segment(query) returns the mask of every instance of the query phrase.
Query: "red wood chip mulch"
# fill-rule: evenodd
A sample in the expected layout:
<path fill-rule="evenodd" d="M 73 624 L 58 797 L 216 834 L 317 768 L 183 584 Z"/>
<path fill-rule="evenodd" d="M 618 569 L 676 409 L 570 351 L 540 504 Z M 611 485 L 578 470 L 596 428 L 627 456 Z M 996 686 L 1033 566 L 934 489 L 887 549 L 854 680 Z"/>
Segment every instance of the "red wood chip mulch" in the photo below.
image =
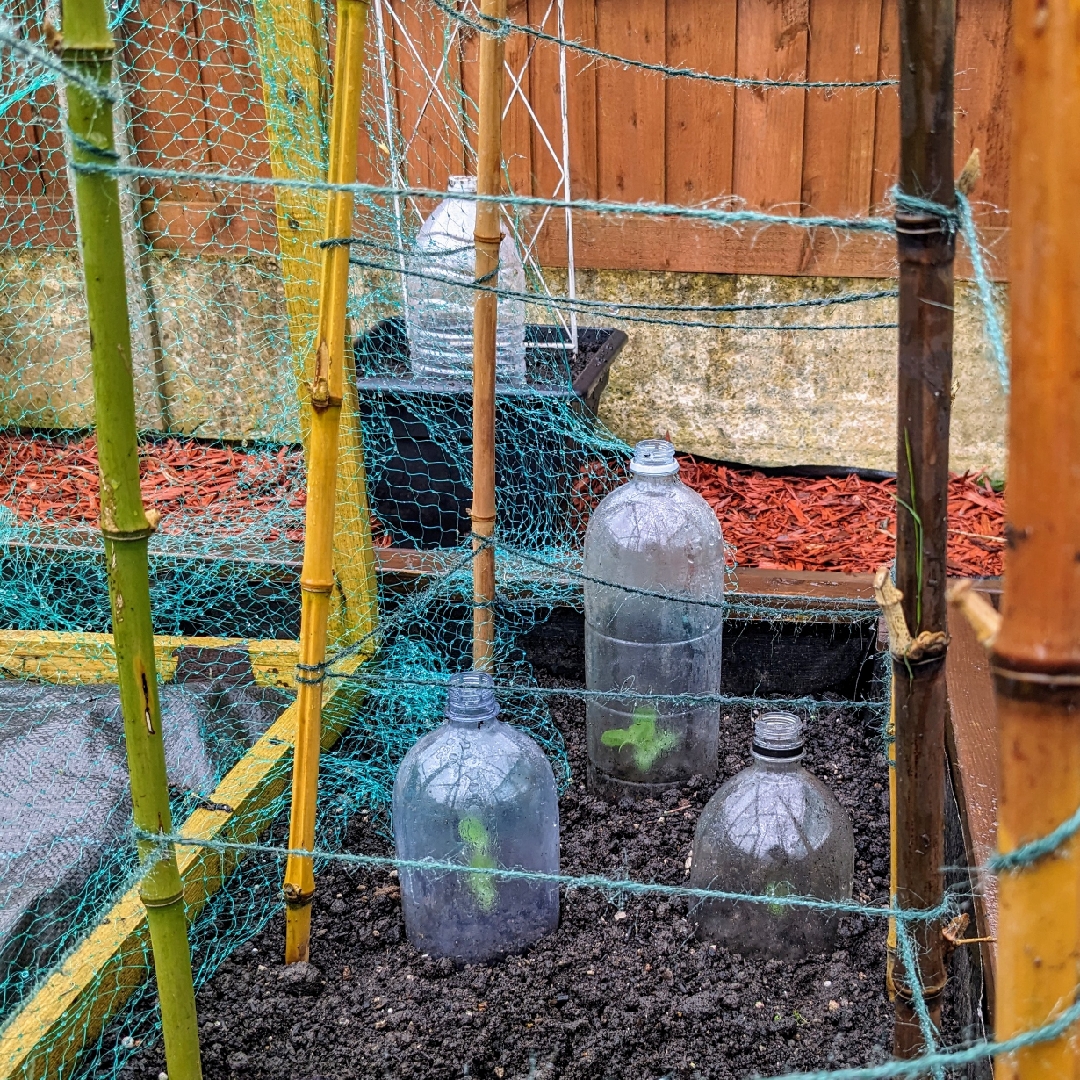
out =
<path fill-rule="evenodd" d="M 719 516 L 727 542 L 737 549 L 737 565 L 776 569 L 870 572 L 892 560 L 894 549 L 895 510 L 893 481 L 873 482 L 851 475 L 837 480 L 766 476 L 756 471 L 733 469 L 681 456 L 682 479 L 704 496 Z M 187 440 L 171 439 L 144 445 L 139 452 L 143 499 L 162 514 L 161 531 L 175 533 L 210 528 L 228 533 L 247 532 L 264 523 L 261 539 L 303 541 L 303 452 L 288 446 L 268 451 L 215 447 Z M 97 451 L 93 437 L 67 440 L 0 433 L 0 502 L 15 512 L 21 521 L 55 525 L 96 526 L 98 515 Z M 963 474 L 950 479 L 948 572 L 957 576 L 999 575 L 1002 571 L 1004 499 L 982 474 Z"/>
<path fill-rule="evenodd" d="M 864 480 L 853 474 L 843 478 L 812 479 L 797 477 L 774 477 L 681 457 L 681 478 L 705 497 L 720 518 L 726 542 L 737 547 L 737 565 L 763 568 L 847 572 L 871 572 L 893 560 L 895 549 L 895 482 Z M 994 576 L 1002 573 L 1004 517 L 1004 495 L 994 491 L 983 474 L 952 475 L 949 492 L 948 574 L 955 576 Z"/>

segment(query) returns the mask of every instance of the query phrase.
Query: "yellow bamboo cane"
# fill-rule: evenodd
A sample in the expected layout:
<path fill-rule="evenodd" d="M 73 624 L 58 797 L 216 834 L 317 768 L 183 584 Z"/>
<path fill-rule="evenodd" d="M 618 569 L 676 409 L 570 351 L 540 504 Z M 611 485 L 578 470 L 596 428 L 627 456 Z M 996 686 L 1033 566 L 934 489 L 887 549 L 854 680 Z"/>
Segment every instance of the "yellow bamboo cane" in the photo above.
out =
<path fill-rule="evenodd" d="M 349 246 L 339 245 L 323 248 L 316 355 L 311 386 L 311 429 L 304 557 L 301 578 L 302 601 L 298 683 L 298 731 L 294 758 L 289 843 L 291 849 L 313 849 L 320 746 L 323 668 L 326 657 L 328 611 L 333 587 L 333 547 L 340 418 L 344 391 Z M 367 8 L 366 0 L 337 0 L 337 52 L 331 120 L 329 181 L 342 184 L 355 183 Z M 315 886 L 311 858 L 291 855 L 287 863 L 284 885 L 286 908 L 286 963 L 308 960 L 311 906 Z M 354 201 L 351 192 L 331 191 L 327 198 L 327 239 L 349 237 Z"/>
<path fill-rule="evenodd" d="M 1000 629 L 991 637 L 1000 748 L 998 847 L 1004 853 L 1051 832 L 1074 813 L 1080 801 L 1080 506 L 1075 479 L 1080 471 L 1080 264 L 1080 143 L 1075 136 L 1080 119 L 1080 4 L 1075 0 L 1019 0 L 1013 5 L 1011 237 L 1012 362 L 1005 568 Z M 1000 876 L 996 1035 L 1004 1040 L 1042 1025 L 1076 1000 L 1080 971 L 1080 841 L 1075 836 L 1049 856 Z M 1076 1025 L 1059 1038 L 1038 1043 L 996 1060 L 996 1075 L 1003 1080 L 1074 1080 L 1080 1073 Z"/>
<path fill-rule="evenodd" d="M 496 509 L 495 496 L 495 406 L 497 301 L 494 290 L 477 290 L 474 313 L 473 396 L 473 486 L 471 518 L 474 541 L 474 629 L 473 652 L 474 668 L 490 669 L 494 634 L 495 557 L 490 541 L 494 534 Z M 491 33 L 481 36 L 479 56 L 478 149 L 477 192 L 482 195 L 499 195 L 502 187 L 501 133 L 503 106 L 504 39 Z M 498 202 L 481 202 L 477 208 L 475 228 L 475 279 L 496 286 L 501 236 L 501 214 Z M 481 0 L 480 17 L 492 20 L 506 20 L 506 0 Z"/>

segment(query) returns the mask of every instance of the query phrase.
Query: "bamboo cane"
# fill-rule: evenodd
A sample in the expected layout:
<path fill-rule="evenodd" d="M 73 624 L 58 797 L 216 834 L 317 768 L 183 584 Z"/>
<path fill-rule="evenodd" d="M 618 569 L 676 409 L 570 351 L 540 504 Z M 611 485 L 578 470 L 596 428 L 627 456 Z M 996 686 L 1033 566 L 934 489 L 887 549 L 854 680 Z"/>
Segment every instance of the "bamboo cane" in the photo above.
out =
<path fill-rule="evenodd" d="M 158 694 L 148 575 L 148 541 L 158 517 L 144 510 L 140 489 L 131 342 L 117 178 L 104 171 L 80 171 L 78 166 L 105 166 L 116 161 L 111 102 L 74 83 L 67 85 L 68 116 L 75 167 L 75 188 L 91 341 L 101 499 L 100 519 L 109 579 L 114 643 L 135 826 L 146 833 L 169 834 L 172 828 Z M 197 1024 L 183 892 L 173 845 L 144 840 L 138 844 L 144 867 L 139 896 L 146 909 L 159 996 L 168 1073 L 175 1080 L 200 1080 L 201 1070 Z M 65 0 L 61 38 L 56 45 L 65 64 L 106 88 L 110 81 L 114 48 L 103 0 Z"/>
<path fill-rule="evenodd" d="M 493 290 L 477 290 L 474 311 L 473 392 L 473 491 L 470 511 L 473 536 L 474 631 L 473 642 L 474 667 L 485 670 L 491 667 L 494 636 L 495 554 L 490 541 L 494 534 L 496 512 L 495 489 L 495 410 L 497 299 Z M 479 45 L 479 119 L 477 192 L 482 195 L 499 195 L 502 187 L 501 137 L 503 102 L 504 39 L 493 34 L 483 34 Z M 501 230 L 501 209 L 496 202 L 478 203 L 475 228 L 475 278 L 490 285 L 497 284 Z M 506 19 L 506 0 L 481 0 L 481 19 Z"/>
<path fill-rule="evenodd" d="M 290 849 L 313 850 L 315 840 L 315 819 L 320 746 L 323 667 L 326 657 L 328 611 L 334 585 L 333 546 L 340 416 L 344 395 L 344 379 L 349 248 L 343 244 L 323 249 L 319 310 L 319 326 L 311 392 L 311 429 L 304 557 L 301 575 L 302 604 L 298 684 L 298 730 L 293 769 L 289 843 Z M 329 179 L 332 184 L 355 183 L 363 72 L 367 0 L 337 0 L 337 52 L 331 120 Z M 283 887 L 286 904 L 286 963 L 303 961 L 309 958 L 311 905 L 315 887 L 311 857 L 289 856 Z M 333 190 L 327 197 L 326 239 L 349 237 L 352 225 L 353 193 Z"/>
<path fill-rule="evenodd" d="M 1074 0 L 1017 0 L 1013 10 L 1012 167 L 1012 365 L 1004 595 L 1001 622 L 992 646 L 1000 746 L 998 845 L 1003 853 L 1046 834 L 1073 814 L 1080 803 L 1080 505 L 1076 487 L 1080 468 L 1080 260 L 1080 142 L 1074 137 L 1080 118 L 1080 9 Z M 1080 957 L 1080 842 L 1075 837 L 1046 859 L 999 878 L 997 1036 L 1005 1039 L 1041 1024 L 1076 999 Z M 997 1075 L 1004 1080 L 1055 1080 L 1080 1076 L 1075 1026 L 1062 1037 L 1024 1049 L 997 1061 Z"/>
<path fill-rule="evenodd" d="M 896 903 L 906 909 L 934 908 L 943 897 L 945 752 L 944 727 L 947 700 L 945 676 L 947 501 L 952 364 L 954 231 L 939 213 L 897 210 L 899 272 L 897 512 L 896 574 L 904 619 L 913 643 L 905 650 L 892 646 L 895 723 L 896 845 L 895 865 Z M 900 80 L 901 138 L 899 184 L 903 193 L 952 207 L 954 203 L 953 168 L 953 82 L 955 19 L 954 0 L 902 0 L 899 6 L 901 47 Z M 897 959 L 893 969 L 895 990 L 895 1053 L 905 1059 L 924 1050 L 923 1035 L 913 1006 L 912 983 L 918 978 L 933 1025 L 938 1026 L 945 974 L 940 924 L 921 920 L 913 928 L 919 971 L 908 972 Z"/>

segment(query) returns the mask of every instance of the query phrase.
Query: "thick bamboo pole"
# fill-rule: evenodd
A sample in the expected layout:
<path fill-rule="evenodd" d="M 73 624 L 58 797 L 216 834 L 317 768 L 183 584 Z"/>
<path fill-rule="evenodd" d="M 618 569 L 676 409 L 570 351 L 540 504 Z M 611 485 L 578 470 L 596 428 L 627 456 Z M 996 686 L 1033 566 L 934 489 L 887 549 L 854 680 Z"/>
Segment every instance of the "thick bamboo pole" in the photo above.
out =
<path fill-rule="evenodd" d="M 1000 766 L 998 845 L 1003 853 L 1050 832 L 1080 807 L 1080 419 L 1080 141 L 1074 136 L 1080 121 L 1080 6 L 1073 0 L 1017 0 L 1013 10 L 1012 263 L 1012 385 L 1009 420 L 1009 466 L 1003 618 L 991 651 L 999 716 Z M 1017 872 L 1003 874 L 999 881 L 997 1036 L 1004 1039 L 1040 1025 L 1076 999 L 1080 970 L 1080 842 L 1074 837 L 1053 855 Z M 998 1077 L 1047 1080 L 1080 1076 L 1075 1026 L 1064 1036 L 997 1060 Z"/>
<path fill-rule="evenodd" d="M 169 834 L 172 828 L 158 695 L 146 549 L 155 523 L 144 511 L 140 488 L 130 329 L 117 178 L 105 172 L 80 171 L 78 165 L 107 165 L 116 160 L 111 102 L 80 85 L 68 84 L 67 93 L 80 237 L 91 340 L 101 498 L 100 518 L 109 578 L 114 641 L 135 827 L 150 834 Z M 145 869 L 138 892 L 147 914 L 160 1002 L 168 1073 L 175 1080 L 198 1080 L 201 1076 L 198 1034 L 183 892 L 173 845 L 140 840 L 139 846 Z M 106 88 L 110 81 L 114 44 L 108 29 L 104 0 L 64 0 L 60 52 L 64 63 Z"/>
<path fill-rule="evenodd" d="M 945 673 L 947 498 L 952 364 L 954 231 L 941 214 L 903 209 L 898 209 L 899 309 L 896 575 L 905 623 L 913 640 L 921 634 L 937 635 L 932 645 L 899 656 L 894 644 L 896 903 L 904 909 L 937 907 L 943 897 L 945 752 L 944 725 L 947 703 Z M 899 183 L 902 193 L 949 207 L 954 205 L 953 138 L 954 0 L 901 0 L 899 7 L 901 48 L 900 79 L 901 139 Z M 911 1057 L 923 1050 L 924 1040 L 912 1003 L 912 981 L 918 977 L 933 1024 L 938 1025 L 945 978 L 940 923 L 920 922 L 912 929 L 920 970 L 908 973 L 898 961 L 894 967 L 896 1021 L 894 1047 L 897 1056 Z"/>
<path fill-rule="evenodd" d="M 494 535 L 496 510 L 495 489 L 495 406 L 497 299 L 494 291 L 477 290 L 474 313 L 473 394 L 473 486 L 471 516 L 473 536 L 474 629 L 473 650 L 474 668 L 485 669 L 491 667 L 494 636 L 495 556 L 493 546 L 484 542 Z M 479 64 L 479 117 L 477 190 L 480 195 L 499 195 L 502 188 L 501 136 L 503 105 L 504 38 L 486 33 L 480 39 Z M 477 208 L 475 230 L 476 280 L 497 285 L 502 210 L 496 202 L 480 202 Z M 481 0 L 481 18 L 506 19 L 506 0 Z"/>
<path fill-rule="evenodd" d="M 349 247 L 339 245 L 323 248 L 317 344 L 311 386 L 311 417 L 304 558 L 301 576 L 302 602 L 298 688 L 298 729 L 293 771 L 289 843 L 291 849 L 312 850 L 315 842 L 315 820 L 321 729 L 323 667 L 326 657 L 327 623 L 334 582 L 333 552 L 340 421 L 345 393 L 346 315 Z M 337 0 L 337 51 L 331 119 L 330 182 L 340 184 L 356 183 L 367 0 Z M 315 886 L 311 858 L 294 856 L 288 858 L 283 889 L 286 902 L 286 963 L 308 960 L 311 906 Z M 351 231 L 353 200 L 351 192 L 331 191 L 326 198 L 326 238 L 347 238 Z"/>

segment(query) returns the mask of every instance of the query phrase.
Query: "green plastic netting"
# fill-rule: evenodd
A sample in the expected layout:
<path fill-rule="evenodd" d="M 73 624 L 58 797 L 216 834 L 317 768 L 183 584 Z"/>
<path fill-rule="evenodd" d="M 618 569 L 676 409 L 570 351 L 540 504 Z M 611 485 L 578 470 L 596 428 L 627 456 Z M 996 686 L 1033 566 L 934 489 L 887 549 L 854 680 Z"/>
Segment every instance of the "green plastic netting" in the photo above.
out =
<path fill-rule="evenodd" d="M 334 18 L 330 7 L 263 0 L 202 0 L 192 5 L 128 0 L 110 8 L 117 47 L 114 84 L 145 497 L 167 512 L 151 544 L 152 598 L 156 633 L 236 639 L 226 646 L 190 645 L 179 652 L 162 694 L 167 748 L 178 829 L 291 700 L 291 674 L 259 676 L 244 641 L 297 637 L 304 506 L 302 372 L 312 354 Z M 109 632 L 108 596 L 98 531 L 89 344 L 65 135 L 62 81 L 45 47 L 47 19 L 62 28 L 57 10 L 37 0 L 2 0 L 0 30 L 0 215 L 0 619 L 6 628 L 38 634 L 34 648 L 11 649 L 0 687 L 0 1017 L 8 1020 L 136 879 L 117 693 L 95 665 L 108 650 L 100 641 L 41 635 Z M 346 646 L 357 649 L 355 624 L 331 649 L 330 679 L 343 683 L 331 706 L 345 730 L 321 770 L 318 848 L 336 852 L 357 808 L 386 811 L 394 769 L 407 748 L 440 717 L 440 678 L 469 664 L 472 623 L 468 516 L 471 425 L 468 387 L 414 388 L 408 381 L 401 260 L 448 176 L 472 169 L 477 113 L 467 63 L 477 44 L 474 6 L 376 0 L 372 5 L 361 151 L 373 189 L 359 190 L 352 231 L 349 307 L 358 390 L 352 433 L 361 435 L 375 544 L 416 553 L 430 572 L 420 584 L 381 574 L 379 654 L 351 681 L 334 672 Z M 595 394 L 620 342 L 604 318 L 692 324 L 797 325 L 815 316 L 797 304 L 750 305 L 751 310 L 594 305 L 575 297 L 571 245 L 567 270 L 545 271 L 536 259 L 538 234 L 568 191 L 567 104 L 575 90 L 561 70 L 561 115 L 526 118 L 554 181 L 549 191 L 516 192 L 512 166 L 506 215 L 527 267 L 528 386 L 500 396 L 497 424 L 499 501 L 496 672 L 508 717 L 536 735 L 565 783 L 567 757 L 520 642 L 557 605 L 580 606 L 580 541 L 592 507 L 622 477 L 628 449 L 596 420 Z M 195 920 L 192 937 L 199 982 L 263 926 L 280 900 L 281 860 L 246 857 Z M 139 1041 L 155 1037 L 153 987 L 145 980 L 100 1032 L 77 1010 L 49 1038 L 81 1049 L 62 1075 L 114 1077 Z M 877 616 L 866 604 L 777 606 L 736 595 L 727 616 L 746 621 L 816 620 L 866 628 Z M 883 327 L 875 307 L 885 292 L 864 299 L 837 293 L 844 328 Z M 284 843 L 285 796 L 277 796 L 247 822 L 248 834 Z M 767 224 L 770 217 L 705 208 L 701 217 L 717 226 Z M 144 949 L 123 961 L 138 983 L 150 966 Z M 562 4 L 554 2 L 539 25 L 560 37 Z M 884 218 L 824 224 L 888 232 Z"/>

